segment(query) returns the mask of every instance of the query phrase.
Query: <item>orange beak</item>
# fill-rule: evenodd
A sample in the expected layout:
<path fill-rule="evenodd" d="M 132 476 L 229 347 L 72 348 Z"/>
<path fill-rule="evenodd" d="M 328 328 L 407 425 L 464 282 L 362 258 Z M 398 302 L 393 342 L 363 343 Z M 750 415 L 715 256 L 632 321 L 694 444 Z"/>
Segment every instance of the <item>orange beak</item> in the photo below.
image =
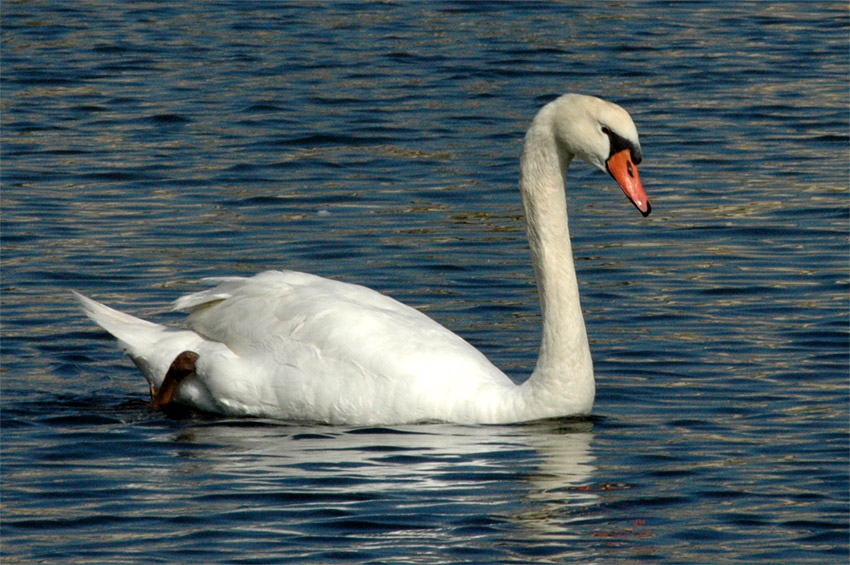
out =
<path fill-rule="evenodd" d="M 610 157 L 606 162 L 606 166 L 609 173 L 616 181 L 629 199 L 642 214 L 645 217 L 649 215 L 651 211 L 651 205 L 639 177 L 637 166 L 631 161 L 631 153 L 629 149 L 623 149 Z"/>

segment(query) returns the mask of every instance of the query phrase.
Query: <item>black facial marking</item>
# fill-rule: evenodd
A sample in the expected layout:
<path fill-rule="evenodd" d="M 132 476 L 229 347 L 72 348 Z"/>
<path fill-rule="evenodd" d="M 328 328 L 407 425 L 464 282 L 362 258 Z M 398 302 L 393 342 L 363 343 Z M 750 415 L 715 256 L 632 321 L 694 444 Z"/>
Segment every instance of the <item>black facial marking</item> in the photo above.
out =
<path fill-rule="evenodd" d="M 635 146 L 632 142 L 619 135 L 606 126 L 602 126 L 602 132 L 608 136 L 610 141 L 610 151 L 609 158 L 624 149 L 629 149 L 633 161 L 635 165 L 639 164 L 642 160 L 642 156 L 639 148 Z"/>

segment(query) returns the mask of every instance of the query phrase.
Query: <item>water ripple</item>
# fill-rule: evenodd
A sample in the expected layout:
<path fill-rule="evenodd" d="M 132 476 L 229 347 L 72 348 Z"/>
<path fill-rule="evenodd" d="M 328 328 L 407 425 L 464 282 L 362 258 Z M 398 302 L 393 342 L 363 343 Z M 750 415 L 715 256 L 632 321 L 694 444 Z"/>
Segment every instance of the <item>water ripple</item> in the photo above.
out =
<path fill-rule="evenodd" d="M 625 12 L 602 3 L 438 2 L 163 4 L 6 2 L 3 6 L 2 193 L 2 521 L 2 561 L 449 562 L 844 562 L 847 551 L 848 220 L 846 7 L 835 3 L 705 2 L 670 6 L 641 1 Z M 577 164 L 570 177 L 570 223 L 598 383 L 594 417 L 514 426 L 324 427 L 151 411 L 144 382 L 107 336 L 91 327 L 75 308 L 68 291 L 78 289 L 136 314 L 174 323 L 166 305 L 205 276 L 290 267 L 371 285 L 422 309 L 469 340 L 519 381 L 527 376 L 536 356 L 539 316 L 515 187 L 520 140 L 536 108 L 567 89 L 602 94 L 626 106 L 635 117 L 645 154 L 641 172 L 654 204 L 653 216 L 641 220 L 606 177 Z"/>

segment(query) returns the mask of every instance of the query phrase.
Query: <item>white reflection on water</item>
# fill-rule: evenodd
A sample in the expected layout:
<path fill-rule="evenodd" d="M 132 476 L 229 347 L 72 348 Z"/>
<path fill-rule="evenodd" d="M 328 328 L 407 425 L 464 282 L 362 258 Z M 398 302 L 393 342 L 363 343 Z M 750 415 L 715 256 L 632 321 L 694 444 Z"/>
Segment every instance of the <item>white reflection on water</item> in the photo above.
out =
<path fill-rule="evenodd" d="M 507 427 L 468 427 L 439 424 L 368 430 L 252 424 L 223 423 L 191 425 L 174 438 L 175 458 L 170 469 L 160 469 L 144 487 L 147 508 L 158 507 L 163 515 L 184 515 L 199 504 L 211 518 L 261 508 L 263 512 L 247 521 L 252 530 L 266 530 L 282 535 L 303 535 L 316 527 L 329 529 L 340 538 L 347 538 L 345 547 L 351 551 L 371 551 L 399 539 L 415 539 L 418 545 L 444 548 L 447 544 L 476 545 L 468 539 L 471 519 L 485 528 L 498 528 L 522 543 L 548 542 L 562 544 L 583 534 L 571 528 L 572 521 L 588 519 L 582 509 L 593 505 L 599 497 L 590 485 L 595 468 L 589 446 L 593 438 L 591 422 L 549 422 Z M 364 523 L 361 532 L 351 524 Z M 294 534 L 295 522 L 302 531 Z"/>

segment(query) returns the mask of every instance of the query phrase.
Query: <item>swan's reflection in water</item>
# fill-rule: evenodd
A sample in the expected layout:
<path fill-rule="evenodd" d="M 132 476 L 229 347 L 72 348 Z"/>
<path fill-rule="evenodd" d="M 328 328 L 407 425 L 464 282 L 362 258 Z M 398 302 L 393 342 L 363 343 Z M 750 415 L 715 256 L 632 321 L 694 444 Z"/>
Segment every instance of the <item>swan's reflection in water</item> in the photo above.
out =
<path fill-rule="evenodd" d="M 376 556 L 404 538 L 404 546 L 416 546 L 422 561 L 469 553 L 501 560 L 512 558 L 499 552 L 498 540 L 510 540 L 511 553 L 523 545 L 553 557 L 560 552 L 574 557 L 581 546 L 570 546 L 570 541 L 587 534 L 576 530 L 576 524 L 588 519 L 597 496 L 588 486 L 595 470 L 591 453 L 592 423 L 588 421 L 556 420 L 513 426 L 464 426 L 439 424 L 385 428 L 348 428 L 284 425 L 261 421 L 219 421 L 190 424 L 176 438 L 177 457 L 161 495 L 181 495 L 181 482 L 192 481 L 192 487 L 182 491 L 207 510 L 255 535 L 296 536 L 298 547 L 317 545 L 313 558 L 333 550 Z"/>

